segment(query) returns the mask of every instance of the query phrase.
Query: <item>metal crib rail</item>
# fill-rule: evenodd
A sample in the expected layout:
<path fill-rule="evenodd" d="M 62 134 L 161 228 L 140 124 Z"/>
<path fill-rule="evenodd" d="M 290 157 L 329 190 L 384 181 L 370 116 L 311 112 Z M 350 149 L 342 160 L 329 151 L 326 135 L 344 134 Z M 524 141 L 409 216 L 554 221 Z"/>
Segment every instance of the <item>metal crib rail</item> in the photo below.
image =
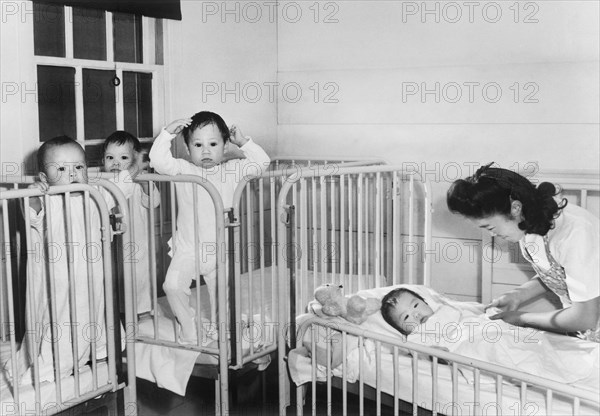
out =
<path fill-rule="evenodd" d="M 98 208 L 102 226 L 101 231 L 104 275 L 105 304 L 105 315 L 107 324 L 111 323 L 115 315 L 112 296 L 107 296 L 113 293 L 112 270 L 110 245 L 111 241 L 108 210 L 103 198 L 98 190 L 88 185 L 80 184 L 73 184 L 65 186 L 56 186 L 49 189 L 45 196 L 37 189 L 21 189 L 9 190 L 0 192 L 0 201 L 2 201 L 3 223 L 3 229 L 5 241 L 5 251 L 7 276 L 10 277 L 11 244 L 8 229 L 8 200 L 23 199 L 25 207 L 29 207 L 29 197 L 42 197 L 46 199 L 51 195 L 65 194 L 67 225 L 67 241 L 72 241 L 69 213 L 71 193 L 83 193 L 86 214 L 85 220 L 86 235 L 90 236 L 90 197 Z M 107 330 L 108 368 L 108 384 L 98 386 L 95 348 L 92 348 L 92 357 L 93 391 L 85 394 L 80 394 L 78 384 L 80 370 L 76 362 L 74 363 L 75 391 L 75 398 L 63 403 L 61 392 L 62 379 L 59 370 L 59 357 L 55 355 L 56 402 L 54 407 L 48 411 L 49 414 L 62 410 L 108 391 L 116 391 L 119 387 L 116 372 L 116 350 L 114 333 Z M 41 406 L 40 387 L 38 368 L 38 360 L 37 356 L 33 359 L 35 399 L 36 406 Z M 11 279 L 7 277 L 8 321 L 13 323 L 15 319 L 12 302 L 13 294 Z M 10 341 L 13 374 L 18 375 L 15 340 L 13 335 Z M 29 216 L 25 215 L 27 251 L 32 253 L 29 223 Z M 70 296 L 71 302 L 75 301 L 76 294 L 73 289 L 74 276 L 71 268 L 69 268 Z M 18 413 L 21 405 L 19 398 L 19 388 L 15 388 L 13 392 Z M 54 291 L 53 280 L 50 275 L 50 294 L 54 299 Z M 56 306 L 54 301 L 51 310 L 51 316 L 56 317 Z M 135 382 L 134 387 L 128 398 L 135 401 Z M 77 359 L 77 351 L 75 343 L 73 360 Z M 31 320 L 33 315 L 29 314 L 29 327 L 33 328 Z M 90 295 L 93 299 L 94 293 L 93 288 L 89 287 Z M 71 309 L 72 318 L 77 319 L 74 311 Z M 92 272 L 88 262 L 88 275 Z M 28 262 L 28 273 L 30 273 L 30 262 Z M 94 321 L 93 311 L 90 318 Z M 53 328 L 53 337 L 57 335 Z M 92 347 L 95 341 L 91 339 Z M 51 274 L 54 267 L 50 267 Z"/>
<path fill-rule="evenodd" d="M 278 217 L 278 240 L 280 245 L 297 247 L 293 230 L 299 230 L 300 247 L 310 240 L 324 242 L 330 240 L 341 247 L 339 266 L 331 265 L 331 274 L 338 283 L 345 274 L 351 275 L 356 272 L 359 278 L 356 288 L 350 279 L 350 292 L 363 289 L 360 278 L 370 278 L 371 269 L 376 280 L 371 284 L 380 287 L 383 264 L 381 260 L 384 222 L 394 230 L 391 239 L 388 234 L 386 248 L 390 252 L 387 269 L 392 275 L 388 284 L 399 283 L 401 262 L 400 253 L 402 224 L 407 224 L 406 236 L 408 243 L 418 247 L 416 231 L 417 225 L 422 234 L 423 242 L 419 251 L 422 257 L 422 274 L 418 278 L 414 272 L 416 265 L 414 256 L 408 256 L 408 282 L 428 284 L 431 264 L 428 248 L 431 244 L 431 205 L 429 184 L 421 180 L 416 172 L 406 170 L 401 167 L 384 165 L 335 169 L 335 172 L 320 172 L 308 169 L 303 169 L 287 178 L 282 185 L 277 201 Z M 287 382 L 285 330 L 294 326 L 297 305 L 303 309 L 312 296 L 312 292 L 318 283 L 317 272 L 320 268 L 321 280 L 330 273 L 312 254 L 312 263 L 304 256 L 299 259 L 289 260 L 285 247 L 278 250 L 277 270 L 280 278 L 278 291 L 279 295 L 278 344 L 280 392 L 280 412 L 285 415 Z M 342 231 L 357 240 L 358 250 L 355 257 L 354 250 L 344 245 L 345 237 L 336 238 L 336 221 L 338 209 L 347 218 L 357 217 L 357 221 L 348 220 L 349 229 Z M 361 208 L 368 203 L 374 204 L 375 225 L 371 229 L 368 221 L 363 220 L 369 208 Z M 407 201 L 408 217 L 405 222 L 401 217 L 401 206 L 404 196 Z M 418 209 L 423 218 L 422 224 L 416 224 L 415 214 Z M 304 184 L 309 180 L 314 182 L 309 192 Z M 303 278 L 295 281 L 296 270 L 301 272 Z M 369 176 L 374 177 L 374 186 L 365 180 Z M 289 280 L 286 260 L 295 263 L 290 265 Z M 300 224 L 288 225 L 295 217 Z M 383 175 L 388 175 L 388 184 L 384 185 Z M 347 191 L 336 203 L 338 193 Z M 311 279 L 306 279 L 307 272 L 313 270 Z M 384 217 L 381 213 L 384 206 L 388 214 Z M 369 260 L 373 258 L 374 265 L 369 269 Z M 407 185 L 407 191 L 400 186 L 404 181 Z M 370 244 L 367 238 L 376 240 L 374 245 Z M 345 268 L 346 261 L 350 265 L 350 269 Z M 327 182 L 332 184 L 327 192 Z M 340 234 L 344 226 L 340 223 Z M 321 226 L 316 226 L 315 218 Z M 291 210 L 296 211 L 292 217 Z M 348 258 L 344 257 L 347 250 Z"/>

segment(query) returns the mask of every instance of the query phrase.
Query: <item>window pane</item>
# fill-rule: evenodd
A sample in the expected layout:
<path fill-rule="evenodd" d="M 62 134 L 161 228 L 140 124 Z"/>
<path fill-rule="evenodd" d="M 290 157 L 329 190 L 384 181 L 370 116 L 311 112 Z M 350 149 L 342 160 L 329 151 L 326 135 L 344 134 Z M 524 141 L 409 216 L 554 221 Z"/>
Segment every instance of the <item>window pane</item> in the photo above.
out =
<path fill-rule="evenodd" d="M 163 19 L 156 19 L 155 22 L 155 61 L 157 65 L 164 65 L 163 42 Z"/>
<path fill-rule="evenodd" d="M 83 94 L 84 112 L 85 140 L 104 139 L 111 133 L 116 130 L 116 118 L 115 87 L 112 80 L 115 76 L 115 71 L 109 70 L 99 70 L 83 69 Z"/>
<path fill-rule="evenodd" d="M 69 67 L 37 66 L 38 92 L 39 130 L 40 140 L 44 141 L 57 136 L 66 135 L 76 139 L 76 121 L 74 81 L 75 77 L 75 69 Z"/>
<path fill-rule="evenodd" d="M 123 62 L 143 63 L 142 20 L 140 15 L 136 15 L 121 13 L 113 13 L 114 54 L 115 61 Z"/>
<path fill-rule="evenodd" d="M 35 55 L 44 56 L 48 56 L 65 57 L 65 36 L 64 13 L 64 7 L 50 4 L 36 3 L 33 3 L 34 23 L 34 51 Z"/>
<path fill-rule="evenodd" d="M 145 73 L 129 72 L 123 71 L 123 78 L 124 110 L 124 129 L 137 137 L 152 137 L 153 133 L 152 104 L 152 74 Z"/>
<path fill-rule="evenodd" d="M 106 33 L 105 12 L 101 10 L 80 8 L 73 7 L 73 53 L 75 58 L 101 60 L 106 60 Z"/>
<path fill-rule="evenodd" d="M 102 160 L 103 154 L 102 152 L 103 144 L 96 144 L 92 145 L 85 145 L 86 160 L 88 164 L 88 167 L 97 167 L 102 165 Z"/>

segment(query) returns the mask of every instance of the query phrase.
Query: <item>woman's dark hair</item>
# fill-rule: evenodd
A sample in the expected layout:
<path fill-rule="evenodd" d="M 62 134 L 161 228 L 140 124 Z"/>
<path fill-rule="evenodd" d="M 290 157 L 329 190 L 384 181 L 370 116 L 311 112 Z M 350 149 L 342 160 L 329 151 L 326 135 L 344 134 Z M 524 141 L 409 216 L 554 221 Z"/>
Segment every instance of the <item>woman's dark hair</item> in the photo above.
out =
<path fill-rule="evenodd" d="M 104 141 L 102 151 L 104 155 L 109 144 L 115 144 L 120 146 L 129 143 L 132 145 L 133 150 L 138 154 L 141 150 L 141 144 L 137 138 L 129 132 L 121 130 L 117 130 L 107 137 Z"/>
<path fill-rule="evenodd" d="M 221 134 L 221 135 L 225 144 L 230 139 L 230 132 L 228 127 L 222 117 L 215 113 L 207 111 L 201 111 L 192 116 L 192 121 L 189 126 L 185 127 L 182 132 L 186 145 L 188 145 L 191 136 L 194 131 L 207 125 L 212 124 L 216 126 Z"/>
<path fill-rule="evenodd" d="M 397 302 L 397 298 L 403 293 L 407 293 L 411 294 L 426 304 L 428 303 L 417 293 L 413 291 L 403 287 L 392 290 L 383 297 L 382 301 L 381 312 L 382 316 L 387 323 L 395 329 L 407 337 L 410 333 L 406 331 L 402 328 L 396 324 L 396 322 L 392 319 L 391 312 L 395 307 Z"/>
<path fill-rule="evenodd" d="M 506 169 L 491 167 L 493 162 L 478 169 L 475 174 L 464 179 L 456 180 L 451 186 L 447 193 L 447 206 L 451 212 L 461 214 L 469 218 L 478 219 L 499 214 L 511 219 L 511 203 L 517 199 L 522 205 L 521 211 L 523 220 L 518 224 L 518 228 L 529 234 L 546 235 L 548 231 L 554 227 L 554 219 L 560 215 L 560 211 L 567 205 L 567 200 L 563 198 L 559 205 L 554 198 L 558 193 L 554 185 L 548 182 L 542 182 L 536 187 L 526 178 L 517 173 Z"/>

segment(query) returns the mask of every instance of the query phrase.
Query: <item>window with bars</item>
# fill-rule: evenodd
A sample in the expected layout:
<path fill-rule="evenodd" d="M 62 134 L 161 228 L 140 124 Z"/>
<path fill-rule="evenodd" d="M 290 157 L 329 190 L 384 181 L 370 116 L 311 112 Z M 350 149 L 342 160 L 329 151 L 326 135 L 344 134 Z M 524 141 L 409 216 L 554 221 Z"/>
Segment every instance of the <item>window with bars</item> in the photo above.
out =
<path fill-rule="evenodd" d="M 162 119 L 156 110 L 162 107 L 163 99 L 159 85 L 163 78 L 163 20 L 137 15 L 99 10 L 48 4 L 35 2 L 33 6 L 34 24 L 34 51 L 37 68 L 39 133 L 41 142 L 60 135 L 67 135 L 76 139 L 85 147 L 90 166 L 98 166 L 101 162 L 101 149 L 104 139 L 115 130 L 126 130 L 139 138 L 145 148 L 149 147 L 156 126 L 160 126 Z"/>

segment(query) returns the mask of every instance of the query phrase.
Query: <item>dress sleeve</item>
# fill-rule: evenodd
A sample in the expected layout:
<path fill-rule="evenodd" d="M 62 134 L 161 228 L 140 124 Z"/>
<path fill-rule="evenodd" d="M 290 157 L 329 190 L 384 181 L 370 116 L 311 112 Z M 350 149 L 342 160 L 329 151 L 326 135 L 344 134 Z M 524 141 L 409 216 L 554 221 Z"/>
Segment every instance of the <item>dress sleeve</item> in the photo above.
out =
<path fill-rule="evenodd" d="M 570 299 L 575 302 L 583 302 L 594 298 L 600 296 L 600 269 L 599 265 L 600 237 L 597 226 L 588 226 L 578 225 L 571 230 L 556 246 L 556 260 L 564 267 Z"/>

